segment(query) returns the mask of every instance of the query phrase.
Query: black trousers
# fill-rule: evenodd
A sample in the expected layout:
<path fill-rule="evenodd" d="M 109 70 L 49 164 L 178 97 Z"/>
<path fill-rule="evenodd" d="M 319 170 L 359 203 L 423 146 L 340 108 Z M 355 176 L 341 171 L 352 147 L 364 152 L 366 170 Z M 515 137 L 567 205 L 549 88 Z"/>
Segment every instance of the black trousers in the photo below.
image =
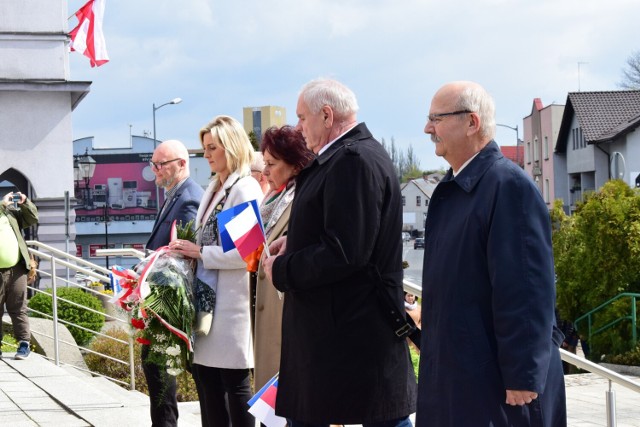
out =
<path fill-rule="evenodd" d="M 202 427 L 209 427 L 255 427 L 255 419 L 248 411 L 248 402 L 252 396 L 250 382 L 250 369 L 227 369 L 210 367 L 195 364 L 191 367 L 198 393 L 201 412 Z"/>
<path fill-rule="evenodd" d="M 141 354 L 142 366 L 148 386 L 150 401 L 150 411 L 152 427 L 177 427 L 178 412 L 177 395 L 176 397 L 177 387 L 176 378 L 154 363 L 146 363 L 149 352 L 149 346 L 143 344 Z"/>

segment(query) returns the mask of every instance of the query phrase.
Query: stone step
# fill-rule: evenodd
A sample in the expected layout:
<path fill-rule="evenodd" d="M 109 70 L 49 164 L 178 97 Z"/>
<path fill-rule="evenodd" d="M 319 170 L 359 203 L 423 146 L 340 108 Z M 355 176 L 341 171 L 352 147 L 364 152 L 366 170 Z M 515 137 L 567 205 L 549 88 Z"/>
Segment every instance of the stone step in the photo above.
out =
<path fill-rule="evenodd" d="M 3 424 L 5 412 L 14 421 L 13 425 L 25 425 L 106 426 L 137 426 L 150 424 L 149 407 L 149 397 L 138 391 L 126 389 L 103 377 L 92 377 L 67 366 L 58 366 L 35 353 L 25 360 L 13 360 L 13 354 L 5 354 L 3 359 L 4 363 L 0 363 L 0 375 L 2 375 L 2 390 L 4 394 L 0 393 L 0 408 L 3 414 Z M 198 402 L 179 403 L 179 427 L 201 426 Z M 43 413 L 51 414 L 55 418 L 40 419 Z"/>

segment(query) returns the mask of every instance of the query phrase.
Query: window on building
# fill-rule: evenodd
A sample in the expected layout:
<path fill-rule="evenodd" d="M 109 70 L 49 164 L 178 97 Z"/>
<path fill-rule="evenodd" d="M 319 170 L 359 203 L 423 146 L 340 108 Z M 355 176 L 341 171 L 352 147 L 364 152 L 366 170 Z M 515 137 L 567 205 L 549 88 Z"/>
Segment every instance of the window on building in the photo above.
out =
<path fill-rule="evenodd" d="M 547 160 L 549 159 L 549 145 L 548 138 L 546 135 L 544 138 L 544 142 L 543 151 L 544 159 Z"/>
<path fill-rule="evenodd" d="M 533 157 L 535 162 L 539 161 L 540 153 L 540 144 L 538 139 L 537 136 L 534 140 L 533 153 Z"/>
<path fill-rule="evenodd" d="M 406 198 L 403 194 L 402 199 L 402 206 L 406 206 Z"/>
<path fill-rule="evenodd" d="M 526 160 L 527 164 L 530 164 L 531 162 L 531 143 L 529 142 L 527 142 L 527 149 L 525 154 L 526 156 Z"/>
<path fill-rule="evenodd" d="M 572 146 L 574 150 L 585 148 L 587 147 L 587 143 L 584 137 L 583 133 L 582 128 L 574 128 L 576 129 L 572 129 Z"/>
<path fill-rule="evenodd" d="M 419 206 L 417 207 L 421 206 L 421 196 L 416 196 L 416 206 Z"/>
<path fill-rule="evenodd" d="M 549 179 L 546 179 L 545 178 L 543 195 L 545 203 L 549 204 L 550 202 L 550 184 Z"/>

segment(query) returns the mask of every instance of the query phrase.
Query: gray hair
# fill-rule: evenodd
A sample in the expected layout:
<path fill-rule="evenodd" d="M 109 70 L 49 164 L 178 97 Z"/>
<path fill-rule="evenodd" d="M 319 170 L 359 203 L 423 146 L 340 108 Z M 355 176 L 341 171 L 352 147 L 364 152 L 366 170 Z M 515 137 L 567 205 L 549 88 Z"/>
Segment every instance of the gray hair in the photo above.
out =
<path fill-rule="evenodd" d="M 477 84 L 466 85 L 466 86 L 461 92 L 456 107 L 457 110 L 467 110 L 477 113 L 481 120 L 481 124 L 480 135 L 486 138 L 493 139 L 495 135 L 496 126 L 495 119 L 495 106 L 494 101 L 490 94 L 481 86 Z"/>
<path fill-rule="evenodd" d="M 331 107 L 337 117 L 345 117 L 357 113 L 359 108 L 355 94 L 347 87 L 341 83 L 335 80 L 324 78 L 319 78 L 311 81 L 303 86 L 300 92 L 300 95 L 311 112 L 315 114 L 321 111 L 322 107 L 327 106 Z"/>

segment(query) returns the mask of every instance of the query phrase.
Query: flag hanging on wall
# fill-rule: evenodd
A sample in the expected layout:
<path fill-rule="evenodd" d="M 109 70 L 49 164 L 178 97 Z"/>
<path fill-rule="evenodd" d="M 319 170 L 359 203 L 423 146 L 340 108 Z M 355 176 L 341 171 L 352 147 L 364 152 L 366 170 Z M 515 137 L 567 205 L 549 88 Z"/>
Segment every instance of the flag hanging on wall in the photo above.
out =
<path fill-rule="evenodd" d="M 90 58 L 91 67 L 99 66 L 104 64 L 109 61 L 102 28 L 105 4 L 105 0 L 90 0 L 74 14 L 78 20 L 78 24 L 70 33 L 71 40 L 70 47 L 70 51 L 77 51 Z"/>
<path fill-rule="evenodd" d="M 262 223 L 258 206 L 256 200 L 242 203 L 219 213 L 217 216 L 219 228 L 219 233 L 222 247 L 224 252 L 231 250 L 236 248 L 243 259 L 245 258 L 258 248 L 265 240 Z"/>

